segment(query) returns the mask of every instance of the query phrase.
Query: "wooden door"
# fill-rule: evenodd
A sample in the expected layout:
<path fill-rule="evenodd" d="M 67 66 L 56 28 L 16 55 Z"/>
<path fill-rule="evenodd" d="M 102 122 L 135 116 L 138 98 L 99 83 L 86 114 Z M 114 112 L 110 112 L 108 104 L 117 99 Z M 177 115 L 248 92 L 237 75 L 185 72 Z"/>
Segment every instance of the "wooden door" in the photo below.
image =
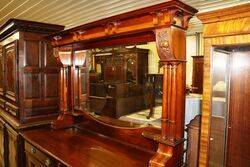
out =
<path fill-rule="evenodd" d="M 17 167 L 18 165 L 18 150 L 17 152 L 18 147 L 17 132 L 14 131 L 11 127 L 7 126 L 6 125 L 7 130 L 8 148 L 8 166 L 11 167 Z"/>
<path fill-rule="evenodd" d="M 26 40 L 21 41 L 19 47 L 20 51 L 23 51 L 23 60 L 19 62 L 24 62 L 20 66 L 22 67 L 20 71 L 22 72 L 23 76 L 22 80 L 20 80 L 20 94 L 23 98 L 23 109 L 21 113 L 21 121 L 25 122 L 31 121 L 35 121 L 43 119 L 51 119 L 55 117 L 58 113 L 59 109 L 59 73 L 60 71 L 59 64 L 56 59 L 53 55 L 53 49 L 51 45 L 45 41 L 25 39 Z"/>
<path fill-rule="evenodd" d="M 5 149 L 4 142 L 4 123 L 0 118 L 0 167 L 4 167 L 6 165 L 4 165 L 5 163 L 4 158 L 5 160 L 4 156 L 5 158 L 4 153 L 4 147 Z"/>
<path fill-rule="evenodd" d="M 237 52 L 232 54 L 232 60 L 230 86 L 230 94 L 229 117 L 228 132 L 227 153 L 227 159 L 226 163 L 228 167 L 250 167 L 250 51 L 247 52 Z"/>

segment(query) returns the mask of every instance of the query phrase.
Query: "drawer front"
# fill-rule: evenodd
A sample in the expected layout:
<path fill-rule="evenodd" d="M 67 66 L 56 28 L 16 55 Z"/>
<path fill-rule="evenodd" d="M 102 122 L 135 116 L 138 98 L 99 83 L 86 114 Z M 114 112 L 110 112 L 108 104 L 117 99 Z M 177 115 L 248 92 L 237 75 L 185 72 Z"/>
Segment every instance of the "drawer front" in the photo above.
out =
<path fill-rule="evenodd" d="M 27 164 L 28 163 L 29 163 L 28 161 L 32 161 L 30 163 L 32 164 L 32 162 L 35 164 L 39 163 L 38 162 L 44 166 L 48 167 L 52 167 L 56 166 L 54 161 L 45 154 L 40 151 L 33 146 L 27 142 L 25 142 L 25 150 L 27 158 Z"/>

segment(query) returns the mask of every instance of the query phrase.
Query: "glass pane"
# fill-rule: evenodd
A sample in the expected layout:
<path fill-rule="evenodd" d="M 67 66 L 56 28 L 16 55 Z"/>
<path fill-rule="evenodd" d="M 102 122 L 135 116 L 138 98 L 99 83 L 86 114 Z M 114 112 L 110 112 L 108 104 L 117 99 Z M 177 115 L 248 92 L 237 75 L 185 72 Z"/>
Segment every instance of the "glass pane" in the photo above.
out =
<path fill-rule="evenodd" d="M 228 89 L 229 67 L 228 69 L 229 61 L 229 53 L 225 52 L 226 51 L 218 50 L 217 49 L 213 51 L 212 64 L 212 114 L 211 123 L 210 146 L 210 155 L 209 166 L 212 167 L 219 167 L 224 166 L 224 161 L 226 144 L 225 140 L 227 131 L 226 132 L 227 118 L 227 114 L 228 99 L 227 97 L 228 93 Z"/>

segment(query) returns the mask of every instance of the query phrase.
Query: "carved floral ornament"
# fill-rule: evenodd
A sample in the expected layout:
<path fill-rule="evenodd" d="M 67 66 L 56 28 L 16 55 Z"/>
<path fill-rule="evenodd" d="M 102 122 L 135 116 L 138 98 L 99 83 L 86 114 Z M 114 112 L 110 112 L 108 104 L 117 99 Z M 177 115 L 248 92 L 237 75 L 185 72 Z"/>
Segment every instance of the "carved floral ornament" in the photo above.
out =
<path fill-rule="evenodd" d="M 74 41 L 78 41 L 84 38 L 81 37 L 83 36 L 81 35 L 86 33 L 86 31 L 84 30 L 79 30 L 75 32 L 72 32 L 73 39 Z"/>
<path fill-rule="evenodd" d="M 106 35 L 110 35 L 115 34 L 115 32 L 117 28 L 118 25 L 121 25 L 121 22 L 117 21 L 111 21 L 113 22 L 108 22 L 105 26 L 104 30 Z"/>
<path fill-rule="evenodd" d="M 171 30 L 167 29 L 163 28 L 165 29 L 156 29 L 155 32 L 157 44 L 157 50 L 159 54 L 160 58 L 161 61 L 165 61 L 171 58 L 174 58 L 173 55 L 172 51 L 170 45 L 171 47 L 171 43 L 169 35 L 169 31 Z"/>

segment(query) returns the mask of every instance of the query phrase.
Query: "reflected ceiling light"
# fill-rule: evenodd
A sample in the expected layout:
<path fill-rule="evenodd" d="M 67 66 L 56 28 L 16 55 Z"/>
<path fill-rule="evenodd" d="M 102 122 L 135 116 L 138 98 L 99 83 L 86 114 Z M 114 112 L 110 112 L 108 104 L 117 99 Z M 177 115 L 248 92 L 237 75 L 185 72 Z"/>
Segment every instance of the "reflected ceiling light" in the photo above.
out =
<path fill-rule="evenodd" d="M 80 51 L 75 51 L 74 54 L 74 64 L 77 66 L 84 66 L 86 58 L 87 51 L 86 50 L 82 50 Z"/>
<path fill-rule="evenodd" d="M 59 52 L 59 58 L 61 62 L 64 66 L 71 66 L 72 62 L 71 57 L 71 52 Z"/>

